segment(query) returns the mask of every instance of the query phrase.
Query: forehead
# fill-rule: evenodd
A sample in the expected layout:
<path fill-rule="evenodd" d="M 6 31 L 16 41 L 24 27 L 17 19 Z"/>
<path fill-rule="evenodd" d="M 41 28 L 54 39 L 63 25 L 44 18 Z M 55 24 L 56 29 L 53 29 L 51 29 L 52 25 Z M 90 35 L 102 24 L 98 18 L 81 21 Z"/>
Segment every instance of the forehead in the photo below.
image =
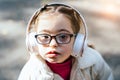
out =
<path fill-rule="evenodd" d="M 50 13 L 48 14 L 41 14 L 39 17 L 38 25 L 37 32 L 40 32 L 47 31 L 51 33 L 56 33 L 62 31 L 67 31 L 71 33 L 73 32 L 71 26 L 70 20 L 63 14 L 57 13 Z"/>

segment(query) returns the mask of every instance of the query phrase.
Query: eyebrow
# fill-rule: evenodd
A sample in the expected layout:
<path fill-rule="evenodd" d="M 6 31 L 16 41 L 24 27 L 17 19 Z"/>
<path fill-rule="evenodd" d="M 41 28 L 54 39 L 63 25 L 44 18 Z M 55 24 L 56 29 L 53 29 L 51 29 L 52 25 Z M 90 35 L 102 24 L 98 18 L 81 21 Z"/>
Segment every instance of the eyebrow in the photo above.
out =
<path fill-rule="evenodd" d="M 65 29 L 61 29 L 59 30 L 57 31 L 59 32 L 63 32 L 61 31 L 69 32 L 69 33 L 71 32 Z"/>
<path fill-rule="evenodd" d="M 64 32 L 62 31 L 66 32 L 70 33 L 71 32 L 65 29 L 61 29 L 56 31 L 57 32 Z M 53 33 L 51 31 L 47 30 L 43 30 L 38 32 L 42 32 Z"/>

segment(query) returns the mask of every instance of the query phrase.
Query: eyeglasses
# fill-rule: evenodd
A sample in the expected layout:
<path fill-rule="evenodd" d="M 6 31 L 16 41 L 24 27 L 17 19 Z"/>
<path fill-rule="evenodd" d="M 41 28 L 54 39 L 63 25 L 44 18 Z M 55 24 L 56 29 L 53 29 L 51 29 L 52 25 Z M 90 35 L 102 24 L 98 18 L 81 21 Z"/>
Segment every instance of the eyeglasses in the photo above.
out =
<path fill-rule="evenodd" d="M 63 33 L 61 34 L 57 34 L 56 36 L 52 36 L 48 34 L 39 34 L 35 35 L 35 37 L 38 43 L 41 44 L 49 44 L 51 42 L 52 38 L 54 38 L 58 44 L 67 44 L 71 41 L 71 37 L 75 36 L 75 34 L 69 34 Z"/>

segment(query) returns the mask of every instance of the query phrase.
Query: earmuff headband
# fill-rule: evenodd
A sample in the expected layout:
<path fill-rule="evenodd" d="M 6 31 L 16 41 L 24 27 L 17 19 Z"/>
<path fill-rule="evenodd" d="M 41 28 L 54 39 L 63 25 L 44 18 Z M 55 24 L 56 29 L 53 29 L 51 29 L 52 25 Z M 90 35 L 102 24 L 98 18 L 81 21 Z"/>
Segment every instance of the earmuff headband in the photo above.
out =
<path fill-rule="evenodd" d="M 72 52 L 73 56 L 77 56 L 80 55 L 78 54 L 82 52 L 83 54 L 84 49 L 86 46 L 86 42 L 88 34 L 87 31 L 87 26 L 85 21 L 83 17 L 79 11 L 70 6 L 66 5 L 62 3 L 51 3 L 53 4 L 48 4 L 38 9 L 33 15 L 29 21 L 28 25 L 27 26 L 26 36 L 28 36 L 30 32 L 30 27 L 33 21 L 33 19 L 34 19 L 38 16 L 40 12 L 46 8 L 48 6 L 63 6 L 71 8 L 74 10 L 76 10 L 74 11 L 78 13 L 80 18 L 82 22 L 84 33 L 83 35 L 79 34 L 78 33 L 74 44 L 73 50 L 73 54 Z M 79 32 L 80 34 L 80 29 Z M 27 40 L 29 39 L 25 39 Z M 25 41 L 27 42 L 29 41 Z M 26 43 L 26 44 L 27 44 L 28 43 Z M 80 47 L 80 45 L 81 45 L 81 46 Z"/>

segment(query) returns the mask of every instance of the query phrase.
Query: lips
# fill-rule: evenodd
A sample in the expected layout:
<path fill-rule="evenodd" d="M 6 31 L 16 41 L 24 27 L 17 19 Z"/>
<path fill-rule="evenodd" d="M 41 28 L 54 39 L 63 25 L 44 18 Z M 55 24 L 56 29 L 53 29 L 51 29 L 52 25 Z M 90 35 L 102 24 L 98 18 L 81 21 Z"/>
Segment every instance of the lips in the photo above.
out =
<path fill-rule="evenodd" d="M 59 55 L 61 53 L 59 53 L 55 51 L 51 51 L 47 53 L 47 57 L 55 57 Z"/>

